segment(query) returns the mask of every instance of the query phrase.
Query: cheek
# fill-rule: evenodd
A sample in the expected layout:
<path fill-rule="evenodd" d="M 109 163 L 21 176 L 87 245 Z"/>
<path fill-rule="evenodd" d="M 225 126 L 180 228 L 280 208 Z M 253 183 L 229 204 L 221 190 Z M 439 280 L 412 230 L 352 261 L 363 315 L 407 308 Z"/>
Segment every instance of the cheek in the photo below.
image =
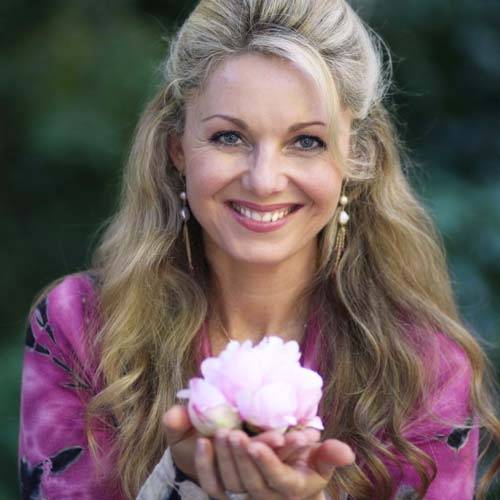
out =
<path fill-rule="evenodd" d="M 210 154 L 205 153 L 202 151 L 197 152 L 196 151 L 186 155 L 186 169 L 185 174 L 189 192 L 191 193 L 193 197 L 197 198 L 205 192 L 203 191 L 209 191 L 211 185 L 213 184 L 216 177 L 217 167 L 216 163 Z"/>
<path fill-rule="evenodd" d="M 339 171 L 330 166 L 327 168 L 319 169 L 310 175 L 308 183 L 304 187 L 308 195 L 321 213 L 322 216 L 332 216 L 337 206 L 340 195 L 342 181 L 342 177 Z"/>
<path fill-rule="evenodd" d="M 186 164 L 186 174 L 188 202 L 191 208 L 193 213 L 198 220 L 202 220 L 216 204 L 215 198 L 218 192 L 224 188 L 229 182 L 228 176 L 223 173 L 228 170 L 212 155 L 201 155 L 191 158 Z"/>

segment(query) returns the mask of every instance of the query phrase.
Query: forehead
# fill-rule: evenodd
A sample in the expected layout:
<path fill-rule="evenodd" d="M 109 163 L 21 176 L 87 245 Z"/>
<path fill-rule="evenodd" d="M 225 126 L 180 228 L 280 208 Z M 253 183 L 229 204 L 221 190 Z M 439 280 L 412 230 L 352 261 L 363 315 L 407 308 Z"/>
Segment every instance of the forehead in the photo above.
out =
<path fill-rule="evenodd" d="M 263 114 L 278 116 L 282 121 L 296 120 L 308 118 L 326 121 L 326 115 L 324 103 L 318 88 L 312 77 L 299 68 L 292 62 L 275 56 L 252 53 L 229 57 L 215 68 L 202 89 L 187 108 L 194 108 L 198 114 L 229 112 L 247 115 L 248 120 Z"/>

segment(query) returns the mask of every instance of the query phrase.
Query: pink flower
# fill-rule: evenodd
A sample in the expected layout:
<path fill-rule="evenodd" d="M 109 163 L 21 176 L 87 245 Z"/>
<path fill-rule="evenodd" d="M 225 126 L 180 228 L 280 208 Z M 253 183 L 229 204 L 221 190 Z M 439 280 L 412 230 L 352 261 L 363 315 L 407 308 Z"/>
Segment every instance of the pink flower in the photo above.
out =
<path fill-rule="evenodd" d="M 199 430 L 202 434 L 209 436 L 213 435 L 217 429 L 225 428 L 232 429 L 240 427 L 241 423 L 237 410 L 230 404 L 219 390 L 201 378 L 191 378 L 189 385 L 189 389 L 180 390 L 176 395 L 180 398 L 189 398 L 188 409 L 189 416 L 194 427 Z"/>
<path fill-rule="evenodd" d="M 188 411 L 196 416 L 197 423 L 191 416 L 194 427 L 204 418 L 207 419 L 205 408 L 218 408 L 217 413 L 224 407 L 224 412 L 236 411 L 240 419 L 261 430 L 274 429 L 284 432 L 291 426 L 308 426 L 323 429 L 321 419 L 317 416 L 318 406 L 322 393 L 322 379 L 319 374 L 300 365 L 300 353 L 298 344 L 294 341 L 285 342 L 277 336 L 265 337 L 255 348 L 250 341 L 243 342 L 231 341 L 219 356 L 208 358 L 201 363 L 201 371 L 204 379 L 191 379 L 190 387 Z M 210 430 L 216 424 L 210 411 Z M 192 383 L 197 380 L 204 383 L 196 382 L 196 392 Z M 181 391 L 182 395 L 186 396 L 187 391 Z M 226 422 L 231 421 L 235 425 L 230 417 Z"/>

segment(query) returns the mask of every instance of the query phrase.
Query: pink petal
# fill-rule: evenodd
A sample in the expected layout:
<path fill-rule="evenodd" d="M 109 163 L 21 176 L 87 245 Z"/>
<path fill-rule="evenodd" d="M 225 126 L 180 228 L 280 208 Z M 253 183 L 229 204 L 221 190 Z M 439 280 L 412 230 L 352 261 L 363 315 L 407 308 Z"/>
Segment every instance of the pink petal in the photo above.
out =
<path fill-rule="evenodd" d="M 182 399 L 189 399 L 191 390 L 187 389 L 183 389 L 179 391 L 178 391 L 176 395 L 177 398 Z"/>
<path fill-rule="evenodd" d="M 321 417 L 316 416 L 311 420 L 305 423 L 306 428 L 307 427 L 311 427 L 320 430 L 324 430 L 324 427 L 320 418 Z"/>
<path fill-rule="evenodd" d="M 253 394 L 248 391 L 244 391 L 239 394 L 237 400 L 237 404 L 241 417 L 246 421 L 259 427 L 266 429 L 276 429 L 296 424 L 297 420 L 294 414 L 296 410 L 297 404 L 295 392 L 291 386 L 281 383 L 269 384 L 259 389 Z"/>

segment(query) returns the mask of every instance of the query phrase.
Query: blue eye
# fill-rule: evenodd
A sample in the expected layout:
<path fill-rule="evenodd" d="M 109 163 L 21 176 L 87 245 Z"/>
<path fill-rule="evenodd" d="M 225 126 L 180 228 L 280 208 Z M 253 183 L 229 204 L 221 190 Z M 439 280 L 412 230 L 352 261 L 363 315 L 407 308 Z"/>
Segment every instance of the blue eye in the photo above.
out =
<path fill-rule="evenodd" d="M 295 143 L 300 143 L 301 149 L 305 150 L 326 149 L 326 143 L 319 138 L 315 136 L 307 135 L 303 135 L 298 137 Z"/>
<path fill-rule="evenodd" d="M 241 140 L 239 134 L 233 131 L 226 131 L 222 132 L 215 133 L 210 139 L 210 143 L 211 142 L 222 145 L 233 146 L 239 145 L 238 140 Z"/>

